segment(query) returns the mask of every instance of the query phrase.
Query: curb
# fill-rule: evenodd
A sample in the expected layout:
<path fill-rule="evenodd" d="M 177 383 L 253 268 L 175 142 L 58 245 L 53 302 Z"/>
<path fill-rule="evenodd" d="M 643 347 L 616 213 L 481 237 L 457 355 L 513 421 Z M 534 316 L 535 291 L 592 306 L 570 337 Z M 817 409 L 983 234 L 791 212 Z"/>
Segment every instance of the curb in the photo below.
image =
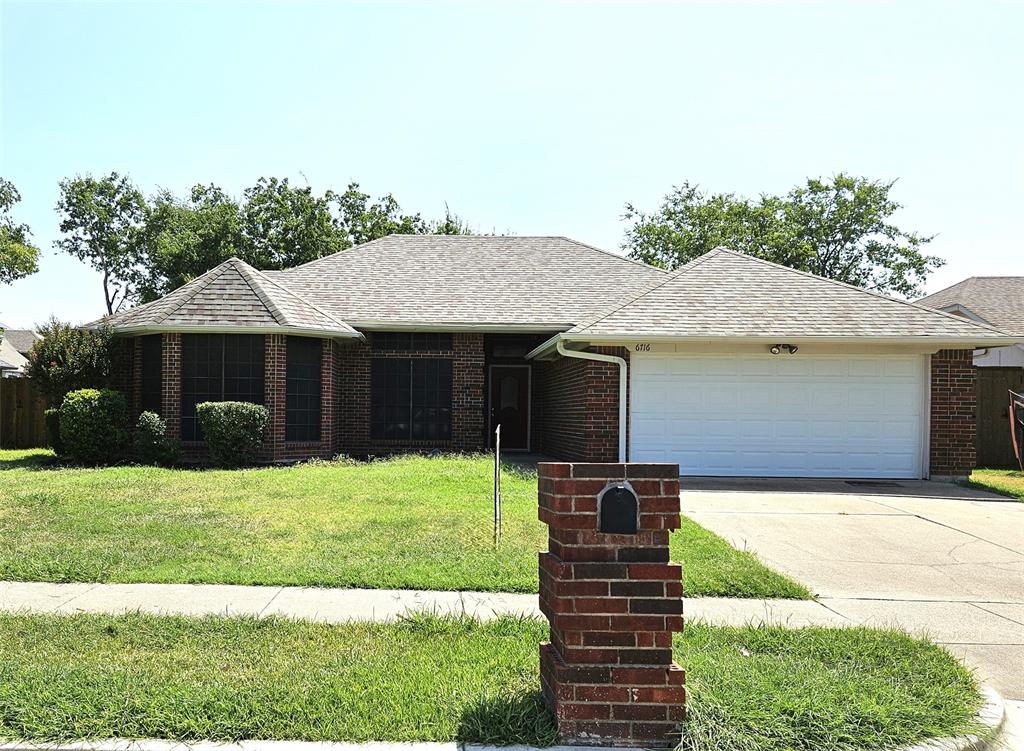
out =
<path fill-rule="evenodd" d="M 395 743 L 373 742 L 362 743 L 261 740 L 245 740 L 234 742 L 197 741 L 191 742 L 154 739 L 104 739 L 66 743 L 7 741 L 0 739 L 0 751 L 636 751 L 638 750 L 607 746 L 550 746 L 542 749 L 523 745 L 499 746 L 453 742 L 399 742 Z M 978 735 L 944 738 L 904 747 L 898 751 L 987 751 L 996 747 L 1005 719 L 1005 709 L 1002 697 L 993 688 L 981 687 L 986 702 L 975 717 L 985 729 Z"/>
<path fill-rule="evenodd" d="M 979 735 L 963 736 L 938 739 L 901 748 L 899 751 L 985 751 L 996 748 L 1005 720 L 1005 707 L 1001 695 L 995 690 L 984 685 L 981 690 L 985 698 L 985 703 L 975 717 L 984 729 Z"/>

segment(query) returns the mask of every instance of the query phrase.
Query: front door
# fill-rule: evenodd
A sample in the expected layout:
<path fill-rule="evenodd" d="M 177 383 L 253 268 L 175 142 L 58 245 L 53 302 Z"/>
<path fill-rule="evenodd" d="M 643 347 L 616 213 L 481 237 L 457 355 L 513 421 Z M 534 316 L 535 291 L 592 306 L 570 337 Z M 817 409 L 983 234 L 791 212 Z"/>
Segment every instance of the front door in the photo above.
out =
<path fill-rule="evenodd" d="M 1016 467 L 1017 463 L 1013 452 L 1009 416 L 1009 391 L 1020 393 L 1024 390 L 1024 369 L 1017 367 L 978 367 L 976 380 L 977 402 L 976 464 L 980 467 Z"/>
<path fill-rule="evenodd" d="M 490 423 L 491 445 L 496 427 L 501 424 L 501 445 L 503 450 L 529 451 L 530 365 L 492 365 L 490 371 Z"/>

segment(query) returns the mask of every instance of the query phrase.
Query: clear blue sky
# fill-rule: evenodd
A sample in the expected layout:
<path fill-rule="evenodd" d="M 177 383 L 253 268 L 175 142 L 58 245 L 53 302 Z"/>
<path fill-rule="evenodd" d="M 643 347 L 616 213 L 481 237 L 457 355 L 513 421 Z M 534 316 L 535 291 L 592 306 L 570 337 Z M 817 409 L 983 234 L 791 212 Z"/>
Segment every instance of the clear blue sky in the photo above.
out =
<path fill-rule="evenodd" d="M 973 274 L 1024 274 L 1024 95 L 1023 3 L 882 2 L 432 3 L 57 3 L 0 1 L 2 55 L 0 174 L 14 181 L 24 198 L 15 215 L 29 224 L 45 253 L 37 276 L 0 288 L 0 322 L 29 326 L 51 315 L 82 322 L 104 311 L 98 276 L 81 263 L 55 252 L 57 182 L 76 173 L 122 171 L 148 193 L 161 186 L 183 193 L 194 183 L 214 183 L 236 194 L 262 175 L 286 176 L 321 190 L 357 180 L 373 195 L 392 191 L 405 209 L 437 217 L 447 203 L 479 230 L 566 235 L 613 250 L 621 244 L 623 202 L 652 207 L 671 186 L 687 179 L 715 191 L 782 192 L 806 177 L 846 171 L 877 178 L 900 178 L 894 196 L 906 206 L 897 219 L 908 229 L 939 235 L 930 249 L 950 262 L 927 285 L 931 292 Z"/>

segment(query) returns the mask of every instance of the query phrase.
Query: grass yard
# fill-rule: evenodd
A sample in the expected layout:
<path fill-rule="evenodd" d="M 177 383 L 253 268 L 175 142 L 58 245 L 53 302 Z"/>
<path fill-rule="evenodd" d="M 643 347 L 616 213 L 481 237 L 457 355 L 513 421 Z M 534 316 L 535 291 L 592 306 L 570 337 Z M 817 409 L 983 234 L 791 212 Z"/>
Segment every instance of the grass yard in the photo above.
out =
<path fill-rule="evenodd" d="M 368 463 L 330 462 L 237 471 L 160 469 L 151 467 L 61 468 L 46 451 L 0 451 L 0 580 L 85 582 L 213 583 L 533 592 L 537 589 L 537 551 L 546 547 L 546 527 L 536 519 L 536 475 L 509 467 L 503 478 L 503 536 L 500 548 L 492 546 L 492 468 L 488 457 L 405 457 Z M 686 518 L 683 529 L 672 535 L 672 558 L 685 563 L 685 586 L 689 595 L 809 598 L 809 592 Z"/>
<path fill-rule="evenodd" d="M 553 721 L 539 700 L 537 643 L 547 635 L 542 621 L 506 618 L 488 623 L 417 615 L 402 623 L 326 625 L 284 620 L 77 615 L 0 615 L 0 737 L 38 740 L 117 737 L 155 737 L 187 740 L 252 738 L 354 741 L 447 741 L 547 745 L 557 740 Z M 981 701 L 974 679 L 956 660 L 934 645 L 896 633 L 859 628 L 843 629 L 722 628 L 690 623 L 674 643 L 675 659 L 687 669 L 689 718 L 684 727 L 684 748 L 693 751 L 846 751 L 887 748 L 974 729 L 973 716 Z"/>
<path fill-rule="evenodd" d="M 1017 470 L 979 469 L 973 471 L 966 483 L 974 487 L 985 489 L 1020 500 L 1024 500 L 1024 472 Z"/>

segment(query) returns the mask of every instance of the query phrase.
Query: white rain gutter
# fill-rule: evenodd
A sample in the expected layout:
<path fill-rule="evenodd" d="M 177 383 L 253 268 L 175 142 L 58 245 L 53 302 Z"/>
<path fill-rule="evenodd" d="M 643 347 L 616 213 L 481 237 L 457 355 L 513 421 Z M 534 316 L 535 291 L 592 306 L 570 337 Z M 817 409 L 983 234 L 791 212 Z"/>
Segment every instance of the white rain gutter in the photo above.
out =
<path fill-rule="evenodd" d="M 617 364 L 619 369 L 619 438 L 618 461 L 622 463 L 627 462 L 626 449 L 627 403 L 627 365 L 625 359 L 617 356 L 566 349 L 562 340 L 558 339 L 556 343 L 556 349 L 559 354 L 566 357 Z"/>

